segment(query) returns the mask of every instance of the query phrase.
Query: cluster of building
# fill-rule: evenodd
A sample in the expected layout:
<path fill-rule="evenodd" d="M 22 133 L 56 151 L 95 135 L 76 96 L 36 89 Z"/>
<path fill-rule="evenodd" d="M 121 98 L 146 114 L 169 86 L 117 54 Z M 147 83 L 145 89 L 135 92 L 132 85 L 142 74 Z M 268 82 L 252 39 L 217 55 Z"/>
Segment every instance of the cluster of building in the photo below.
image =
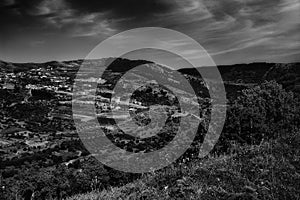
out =
<path fill-rule="evenodd" d="M 24 154 L 28 154 L 54 147 L 59 142 L 73 140 L 75 134 L 72 128 L 71 104 L 72 86 L 71 74 L 75 71 L 71 68 L 64 68 L 54 69 L 54 67 L 46 64 L 45 66 L 37 67 L 23 71 L 20 67 L 19 71 L 9 72 L 4 70 L 0 71 L 0 92 L 4 94 L 0 98 L 0 106 L 1 110 L 0 117 L 0 156 L 5 160 L 20 157 Z M 50 110 L 48 114 L 34 116 L 30 113 L 23 113 L 29 116 L 27 119 L 23 117 L 19 118 L 13 111 L 15 109 L 22 113 L 22 109 L 27 112 L 27 108 L 35 106 L 37 104 Z M 36 94 L 44 97 L 47 92 L 54 95 L 47 99 L 32 98 Z M 54 127 L 45 129 L 39 131 L 39 127 Z M 61 127 L 59 134 L 55 127 Z"/>

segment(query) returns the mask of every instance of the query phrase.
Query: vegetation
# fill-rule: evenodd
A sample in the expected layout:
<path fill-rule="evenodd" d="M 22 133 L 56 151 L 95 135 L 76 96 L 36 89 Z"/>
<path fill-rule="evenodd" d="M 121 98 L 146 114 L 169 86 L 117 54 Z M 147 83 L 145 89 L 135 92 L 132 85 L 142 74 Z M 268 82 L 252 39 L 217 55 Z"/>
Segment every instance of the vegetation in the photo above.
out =
<path fill-rule="evenodd" d="M 220 138 L 221 147 L 224 147 L 224 142 L 233 140 L 243 144 L 258 144 L 265 140 L 276 139 L 296 130 L 299 126 L 300 107 L 299 100 L 292 92 L 288 92 L 283 89 L 282 86 L 273 81 L 269 82 L 265 82 L 258 86 L 248 89 L 243 90 L 241 95 L 230 105 L 228 109 L 226 122 L 221 139 Z"/>
<path fill-rule="evenodd" d="M 47 113 L 55 113 L 55 107 L 62 107 L 50 92 L 45 100 L 33 92 L 27 103 L 13 104 L 23 101 L 24 97 L 17 92 L 10 92 L 1 89 L 1 109 L 6 111 L 1 114 L 25 121 L 25 128 L 36 133 L 50 133 L 48 138 L 53 138 L 58 142 L 44 149 L 34 149 L 29 152 L 24 150 L 21 158 L 11 159 L 2 157 L 0 145 L 0 199 L 19 199 L 34 193 L 34 199 L 66 199 L 70 200 L 85 199 L 281 199 L 300 199 L 300 132 L 299 121 L 300 115 L 299 86 L 299 73 L 296 65 L 275 66 L 275 64 L 268 64 L 260 68 L 257 64 L 249 64 L 246 69 L 239 68 L 243 66 L 224 67 L 220 69 L 229 99 L 226 122 L 219 141 L 209 156 L 202 159 L 197 158 L 197 151 L 202 140 L 205 127 L 199 127 L 198 134 L 190 149 L 183 156 L 170 166 L 152 173 L 140 175 L 120 172 L 103 165 L 92 157 L 75 135 L 70 134 L 70 138 L 62 142 L 56 131 L 73 130 L 74 126 L 71 118 L 50 118 Z M 130 69 L 139 64 L 149 63 L 145 61 L 137 61 L 133 63 L 125 60 L 115 60 L 107 72 L 111 83 L 115 82 L 123 71 L 119 73 L 113 73 L 122 66 L 126 66 Z M 192 77 L 194 73 L 185 73 L 194 88 L 198 89 L 197 94 L 203 98 L 203 106 L 209 107 L 204 99 L 209 94 L 199 87 L 200 78 Z M 11 150 L 16 154 L 27 145 L 21 142 Z M 67 61 L 64 67 L 72 72 L 72 76 L 77 73 Z M 53 62 L 44 64 L 50 67 L 55 65 L 56 72 L 62 64 Z M 63 101 L 68 101 L 70 97 L 66 98 L 60 94 Z M 29 64 L 24 69 L 37 67 Z M 69 106 L 62 111 L 71 111 Z M 55 78 L 60 79 L 61 74 Z M 108 92 L 107 97 L 112 96 Z M 70 116 L 70 112 L 65 115 Z"/>
<path fill-rule="evenodd" d="M 300 187 L 298 183 L 300 182 L 299 169 L 295 168 L 299 165 L 299 150 L 295 150 L 300 143 L 299 132 L 293 134 L 289 137 L 281 140 L 261 143 L 260 145 L 246 146 L 237 146 L 233 154 L 214 157 L 209 157 L 203 160 L 194 160 L 188 164 L 173 166 L 155 173 L 146 176 L 139 180 L 121 187 L 107 189 L 100 192 L 94 191 L 90 193 L 78 195 L 68 198 L 68 200 L 121 199 L 151 199 L 155 200 L 162 199 L 299 199 L 300 195 Z M 294 160 L 297 155 L 298 160 Z"/>
<path fill-rule="evenodd" d="M 278 84 L 272 81 L 243 91 L 243 95 L 231 104 L 228 111 L 228 118 L 221 139 L 215 148 L 214 153 L 204 159 L 193 159 L 189 162 L 178 162 L 164 169 L 145 175 L 140 179 L 120 187 L 115 187 L 78 195 L 68 198 L 68 200 L 101 199 L 281 199 L 300 199 L 300 193 L 300 136 L 299 125 L 297 119 L 299 119 L 299 101 L 292 92 L 287 92 Z"/>

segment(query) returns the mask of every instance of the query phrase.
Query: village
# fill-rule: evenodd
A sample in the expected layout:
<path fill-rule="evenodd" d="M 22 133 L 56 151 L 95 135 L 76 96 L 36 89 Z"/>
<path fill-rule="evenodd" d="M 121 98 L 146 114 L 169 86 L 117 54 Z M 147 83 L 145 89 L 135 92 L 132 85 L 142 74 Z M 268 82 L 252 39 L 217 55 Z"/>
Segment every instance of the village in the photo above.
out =
<path fill-rule="evenodd" d="M 71 78 L 74 71 L 74 62 L 71 67 L 60 67 L 59 70 L 54 70 L 54 67 L 50 65 L 35 67 L 26 71 L 18 71 L 8 72 L 2 69 L 0 73 L 0 88 L 1 96 L 0 105 L 1 109 L 0 118 L 0 150 L 1 162 L 9 165 L 10 162 L 26 157 L 32 157 L 42 152 L 51 151 L 49 158 L 53 155 L 63 162 L 68 162 L 66 155 L 72 158 L 78 157 L 82 154 L 75 151 L 72 154 L 68 149 L 62 150 L 60 148 L 62 144 L 79 141 L 72 122 L 71 102 L 72 82 Z"/>

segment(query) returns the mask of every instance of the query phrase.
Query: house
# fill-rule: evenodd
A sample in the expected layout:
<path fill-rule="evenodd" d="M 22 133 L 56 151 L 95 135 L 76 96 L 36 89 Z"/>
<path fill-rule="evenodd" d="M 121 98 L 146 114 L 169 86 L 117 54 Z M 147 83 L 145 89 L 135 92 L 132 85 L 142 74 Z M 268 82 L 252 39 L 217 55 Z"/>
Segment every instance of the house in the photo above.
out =
<path fill-rule="evenodd" d="M 2 86 L 3 89 L 14 90 L 15 88 L 15 84 L 11 83 L 4 83 Z"/>

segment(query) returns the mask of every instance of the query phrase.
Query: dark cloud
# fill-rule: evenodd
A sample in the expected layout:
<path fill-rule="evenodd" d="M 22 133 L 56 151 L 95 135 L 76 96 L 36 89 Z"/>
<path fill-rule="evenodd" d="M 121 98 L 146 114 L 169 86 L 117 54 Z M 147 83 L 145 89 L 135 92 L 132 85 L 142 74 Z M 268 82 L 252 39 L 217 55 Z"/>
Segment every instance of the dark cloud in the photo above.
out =
<path fill-rule="evenodd" d="M 66 0 L 70 7 L 82 13 L 99 12 L 111 12 L 114 17 L 132 17 L 143 18 L 148 17 L 156 13 L 164 13 L 168 12 L 172 10 L 174 6 L 174 2 L 166 0 L 120 0 L 91 0 L 87 2 L 80 0 Z"/>
<path fill-rule="evenodd" d="M 0 22 L 2 27 L 8 26 L 12 26 L 16 25 L 25 26 L 25 27 L 30 24 L 34 26 L 41 18 L 37 18 L 37 17 L 32 15 L 31 12 L 39 5 L 40 1 L 36 0 L 28 1 L 14 0 L 16 1 L 10 1 L 8 4 L 8 1 L 3 1 L 0 5 Z"/>
<path fill-rule="evenodd" d="M 137 26 L 136 22 L 139 23 L 153 20 L 155 14 L 162 14 L 170 12 L 178 5 L 172 1 L 164 0 L 95 0 L 86 1 L 78 0 L 33 0 L 29 1 L 23 0 L 7 0 L 0 3 L 0 24 L 3 29 L 8 30 L 1 33 L 4 34 L 16 33 L 21 30 L 30 29 L 33 31 L 38 27 L 40 33 L 46 32 L 47 33 L 62 31 L 67 35 L 87 36 L 91 36 L 93 31 L 97 34 L 102 31 L 99 29 L 104 29 L 103 33 L 105 35 L 115 29 L 113 23 L 122 30 L 132 26 Z M 129 19 L 126 23 L 122 23 L 124 19 Z"/>
<path fill-rule="evenodd" d="M 1 15 L 4 15 L 4 13 L 6 17 L 2 18 L 2 22 L 6 20 L 8 20 L 8 21 L 12 18 L 16 18 L 20 16 L 27 17 L 31 15 L 30 13 L 39 5 L 41 1 L 37 0 L 28 1 L 16 0 L 12 0 L 10 1 L 3 1 L 1 6 L 1 3 L 0 6 L 0 10 L 2 11 Z"/>

